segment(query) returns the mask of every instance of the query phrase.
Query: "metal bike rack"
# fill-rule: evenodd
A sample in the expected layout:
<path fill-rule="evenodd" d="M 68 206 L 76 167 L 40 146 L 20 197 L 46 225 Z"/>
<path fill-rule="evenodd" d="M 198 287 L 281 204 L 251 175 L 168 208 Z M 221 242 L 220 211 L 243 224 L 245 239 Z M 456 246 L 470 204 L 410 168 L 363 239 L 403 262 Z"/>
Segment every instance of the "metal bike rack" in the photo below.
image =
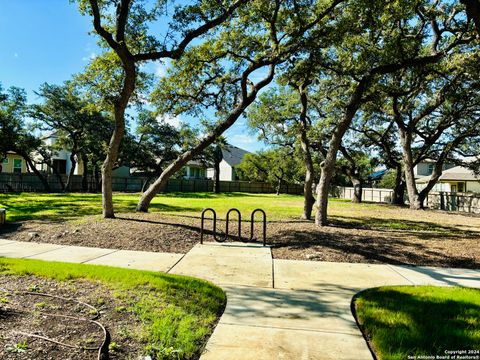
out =
<path fill-rule="evenodd" d="M 225 236 L 222 238 L 217 237 L 216 227 L 217 217 L 215 210 L 211 208 L 207 208 L 202 211 L 201 216 L 201 222 L 200 243 L 203 244 L 204 231 L 205 219 L 205 214 L 208 212 L 212 212 L 213 216 L 213 237 L 215 241 L 220 242 L 224 242 L 228 239 L 229 233 L 229 228 L 230 214 L 233 212 L 237 213 L 238 219 L 238 240 L 240 241 L 247 242 L 242 240 L 241 233 L 241 213 L 238 209 L 234 208 L 227 211 L 226 217 L 226 221 Z M 251 215 L 251 232 L 249 240 L 247 240 L 251 242 L 254 238 L 254 219 L 255 213 L 260 212 L 263 216 L 263 246 L 266 246 L 266 213 L 261 209 L 255 209 Z"/>
<path fill-rule="evenodd" d="M 228 237 L 229 231 L 229 221 L 230 213 L 232 212 L 236 212 L 238 217 L 238 240 L 241 241 L 242 241 L 241 234 L 241 214 L 239 210 L 235 208 L 231 208 L 227 213 L 226 218 L 226 226 L 225 237 L 223 241 L 226 241 Z"/>
<path fill-rule="evenodd" d="M 260 209 L 256 209 L 252 212 L 251 217 L 251 233 L 249 241 L 251 241 L 253 240 L 254 232 L 254 217 L 256 212 L 258 212 L 262 213 L 263 217 L 263 246 L 266 246 L 266 214 L 264 210 Z"/>

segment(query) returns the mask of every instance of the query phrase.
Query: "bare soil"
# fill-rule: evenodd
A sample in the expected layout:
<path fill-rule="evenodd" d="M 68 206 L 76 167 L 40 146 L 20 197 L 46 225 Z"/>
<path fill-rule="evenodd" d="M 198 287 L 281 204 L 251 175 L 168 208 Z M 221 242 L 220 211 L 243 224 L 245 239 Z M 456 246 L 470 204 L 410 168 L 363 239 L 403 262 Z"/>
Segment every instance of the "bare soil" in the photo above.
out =
<path fill-rule="evenodd" d="M 98 359 L 98 350 L 104 342 L 105 336 L 100 324 L 105 327 L 110 335 L 110 350 L 108 351 L 110 359 L 138 359 L 142 352 L 143 345 L 132 335 L 139 324 L 134 315 L 125 311 L 119 312 L 123 305 L 118 299 L 114 298 L 110 291 L 99 283 L 80 280 L 62 282 L 30 276 L 0 275 L 0 358 L 8 360 L 29 359 L 49 360 L 54 359 L 88 360 Z M 50 341 L 37 337 L 39 336 L 50 339 Z"/>
<path fill-rule="evenodd" d="M 321 261 L 381 263 L 446 267 L 480 268 L 480 217 L 467 214 L 441 212 L 437 211 L 414 211 L 404 208 L 380 207 L 373 210 L 366 208 L 362 214 L 345 212 L 332 213 L 330 226 L 317 228 L 312 221 L 292 220 L 267 222 L 267 243 L 273 246 L 273 257 L 280 259 L 291 259 Z M 102 219 L 98 216 L 86 216 L 78 220 L 63 222 L 26 221 L 10 224 L 0 229 L 0 237 L 23 241 L 28 241 L 122 249 L 185 253 L 200 241 L 200 218 L 181 214 L 177 215 L 156 213 L 130 213 L 117 215 L 117 219 Z M 247 241 L 250 236 L 250 222 L 242 222 L 242 239 Z M 230 223 L 231 240 L 236 240 L 237 223 Z M 255 224 L 255 238 L 261 239 L 261 224 Z M 225 223 L 221 219 L 217 227 L 219 233 L 224 234 Z M 213 241 L 212 231 L 206 231 L 205 241 Z M 207 220 L 206 227 L 211 230 L 211 223 Z"/>

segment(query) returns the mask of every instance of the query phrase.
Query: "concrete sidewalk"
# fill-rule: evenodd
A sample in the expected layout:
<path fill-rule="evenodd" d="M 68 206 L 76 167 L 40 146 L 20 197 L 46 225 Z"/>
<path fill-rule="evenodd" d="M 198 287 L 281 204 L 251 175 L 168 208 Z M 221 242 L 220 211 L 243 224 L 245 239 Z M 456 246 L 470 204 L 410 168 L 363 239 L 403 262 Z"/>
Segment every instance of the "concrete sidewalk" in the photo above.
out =
<path fill-rule="evenodd" d="M 480 270 L 475 270 L 364 264 L 334 263 L 306 261 L 276 260 L 272 258 L 270 248 L 253 244 L 235 243 L 218 244 L 214 243 L 199 244 L 186 254 L 157 253 L 18 242 L 0 239 L 0 257 L 14 257 L 105 265 L 166 272 L 193 276 L 211 281 L 222 287 L 227 293 L 227 306 L 202 356 L 202 360 L 223 359 L 295 359 L 373 359 L 351 313 L 350 306 L 352 296 L 362 289 L 385 285 L 456 285 L 480 288 Z"/>

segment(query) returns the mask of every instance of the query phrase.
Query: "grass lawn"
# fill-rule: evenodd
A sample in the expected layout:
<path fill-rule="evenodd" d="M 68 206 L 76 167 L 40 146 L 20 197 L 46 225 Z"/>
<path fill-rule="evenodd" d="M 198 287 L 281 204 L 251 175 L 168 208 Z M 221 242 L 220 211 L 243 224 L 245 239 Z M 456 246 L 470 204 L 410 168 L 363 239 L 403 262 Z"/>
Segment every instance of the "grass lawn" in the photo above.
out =
<path fill-rule="evenodd" d="M 238 208 L 244 217 L 249 217 L 251 212 L 257 208 L 262 208 L 267 212 L 269 220 L 277 220 L 299 218 L 303 208 L 303 196 L 295 195 L 258 194 L 238 193 L 169 193 L 157 195 L 152 202 L 150 208 L 150 212 L 172 213 L 194 215 L 199 215 L 203 209 L 209 207 L 215 209 L 220 217 L 225 217 L 226 212 L 231 208 Z M 22 220 L 43 219 L 61 220 L 84 215 L 94 215 L 101 214 L 101 194 L 86 194 L 78 193 L 62 194 L 28 193 L 18 193 L 16 194 L 0 194 L 0 207 L 7 209 L 7 220 L 14 221 Z M 116 193 L 113 198 L 116 213 L 134 212 L 140 194 L 136 193 Z M 337 208 L 340 212 L 345 208 L 351 206 L 351 202 L 337 199 L 331 199 L 332 208 Z M 373 209 L 381 209 L 381 205 L 365 203 L 360 206 L 364 208 Z"/>
<path fill-rule="evenodd" d="M 159 359 L 187 359 L 198 358 L 207 339 L 217 319 L 223 310 L 226 299 L 224 292 L 219 288 L 207 282 L 187 277 L 142 271 L 122 269 L 110 267 L 15 259 L 0 258 L 0 276 L 15 275 L 31 275 L 61 281 L 80 279 L 85 279 L 89 281 L 98 281 L 113 292 L 114 296 L 129 304 L 125 310 L 133 314 L 141 321 L 142 327 L 135 335 L 145 346 L 145 353 L 155 356 Z"/>
<path fill-rule="evenodd" d="M 384 204 L 367 203 L 355 204 L 347 200 L 330 199 L 328 211 L 329 226 L 317 228 L 312 221 L 300 221 L 303 208 L 303 197 L 299 195 L 288 195 L 233 193 L 177 193 L 159 194 L 152 202 L 149 213 L 134 213 L 139 193 L 114 193 L 114 201 L 117 219 L 102 219 L 101 214 L 101 194 L 66 194 L 21 193 L 16 194 L 0 194 L 0 207 L 6 208 L 8 225 L 0 227 L 0 237 L 20 241 L 28 241 L 134 250 L 186 253 L 200 240 L 200 214 L 204 208 L 216 209 L 219 221 L 217 229 L 220 234 L 224 233 L 226 212 L 231 208 L 238 208 L 242 213 L 243 220 L 248 220 L 252 211 L 257 208 L 265 209 L 267 216 L 267 243 L 274 245 L 272 252 L 276 258 L 285 259 L 347 262 L 390 263 L 400 265 L 414 265 L 471 268 L 480 268 L 480 215 L 434 211 L 415 211 L 407 208 Z M 242 226 L 242 238 L 247 241 L 250 236 L 250 224 L 245 222 Z M 255 238 L 259 239 L 261 226 L 257 225 L 255 229 Z M 211 221 L 206 221 L 207 232 L 212 226 Z M 233 223 L 230 234 L 234 235 L 236 227 Z M 212 235 L 207 233 L 206 241 L 212 241 Z M 234 213 L 231 220 L 237 220 Z"/>
<path fill-rule="evenodd" d="M 409 355 L 445 355 L 445 351 L 464 350 L 480 350 L 480 289 L 454 288 L 423 286 L 395 286 L 370 289 L 358 294 L 354 301 L 355 308 L 358 320 L 372 347 L 379 359 L 407 359 Z"/>

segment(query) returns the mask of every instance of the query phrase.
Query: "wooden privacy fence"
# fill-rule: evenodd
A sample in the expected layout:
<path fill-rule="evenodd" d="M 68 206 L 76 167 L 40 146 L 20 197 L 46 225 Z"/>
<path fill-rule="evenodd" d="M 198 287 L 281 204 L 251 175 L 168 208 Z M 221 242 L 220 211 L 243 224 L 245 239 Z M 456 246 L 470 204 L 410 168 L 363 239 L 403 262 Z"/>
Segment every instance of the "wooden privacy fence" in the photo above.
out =
<path fill-rule="evenodd" d="M 0 175 L 0 192 L 40 192 L 44 191 L 43 185 L 36 175 L 32 174 L 8 174 L 4 173 Z M 213 180 L 205 179 L 170 179 L 162 192 L 213 192 Z M 227 192 L 268 193 L 275 193 L 276 189 L 271 185 L 267 183 L 240 181 L 220 181 L 220 192 Z M 128 177 L 112 177 L 113 191 L 124 192 L 140 192 L 147 179 L 143 177 L 132 176 Z M 298 184 L 283 184 L 281 188 L 281 193 L 288 194 L 303 194 L 303 186 Z M 62 187 L 58 178 L 56 175 L 48 174 L 47 179 L 52 192 L 58 192 L 62 191 Z M 82 192 L 82 176 L 76 175 L 72 177 L 70 191 L 73 192 Z M 95 188 L 93 177 L 88 177 L 88 189 Z M 67 175 L 62 175 L 62 180 L 65 185 L 67 179 Z"/>

